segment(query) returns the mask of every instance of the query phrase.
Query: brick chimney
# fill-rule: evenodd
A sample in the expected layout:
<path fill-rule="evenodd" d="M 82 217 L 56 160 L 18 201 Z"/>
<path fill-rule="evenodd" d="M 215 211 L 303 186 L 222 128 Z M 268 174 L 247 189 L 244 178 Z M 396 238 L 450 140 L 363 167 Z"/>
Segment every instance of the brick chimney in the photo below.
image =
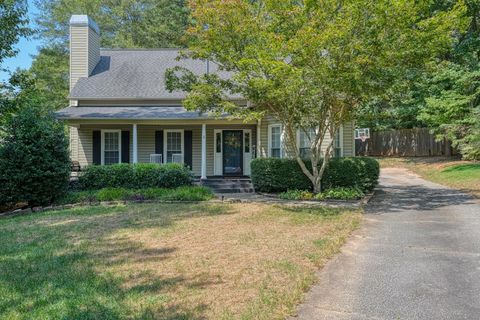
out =
<path fill-rule="evenodd" d="M 90 18 L 86 15 L 72 15 L 70 22 L 70 91 L 71 91 L 80 77 L 89 77 L 100 59 L 100 31 L 98 25 Z M 77 103 L 72 101 L 72 105 Z"/>

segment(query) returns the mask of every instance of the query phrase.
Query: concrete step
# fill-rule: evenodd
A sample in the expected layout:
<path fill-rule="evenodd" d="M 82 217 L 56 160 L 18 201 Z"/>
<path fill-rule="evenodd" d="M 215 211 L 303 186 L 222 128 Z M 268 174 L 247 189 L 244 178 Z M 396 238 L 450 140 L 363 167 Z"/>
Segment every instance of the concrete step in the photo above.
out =
<path fill-rule="evenodd" d="M 253 184 L 252 184 L 250 179 L 246 178 L 210 178 L 212 179 L 207 179 L 203 181 L 198 181 L 198 184 L 205 186 L 211 189 L 216 193 L 250 193 L 254 192 Z"/>

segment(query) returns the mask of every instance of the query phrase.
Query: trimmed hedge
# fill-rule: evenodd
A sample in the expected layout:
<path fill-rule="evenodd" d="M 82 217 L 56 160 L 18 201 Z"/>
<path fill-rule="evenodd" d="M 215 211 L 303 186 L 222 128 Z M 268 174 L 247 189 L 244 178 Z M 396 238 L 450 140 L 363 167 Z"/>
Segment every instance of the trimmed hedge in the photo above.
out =
<path fill-rule="evenodd" d="M 84 190 L 95 190 L 105 188 L 123 188 L 132 189 L 155 188 L 174 188 L 191 185 L 193 181 L 193 174 L 188 168 L 180 164 L 173 163 L 164 165 L 147 163 L 149 164 L 118 164 L 102 166 L 93 165 L 86 168 L 79 177 L 78 184 L 79 189 Z"/>
<path fill-rule="evenodd" d="M 296 160 L 292 159 L 264 158 L 256 158 L 251 163 L 251 179 L 256 191 L 263 192 L 283 192 L 289 190 L 312 190 L 312 186 L 310 181 L 303 173 Z M 375 159 L 366 157 L 346 157 L 344 158 L 334 158 L 330 159 L 329 164 L 322 179 L 322 186 L 323 190 L 341 187 L 354 187 L 358 188 L 363 192 L 371 191 L 377 185 L 379 174 L 379 164 Z M 311 163 L 306 161 L 307 168 L 311 169 Z"/>

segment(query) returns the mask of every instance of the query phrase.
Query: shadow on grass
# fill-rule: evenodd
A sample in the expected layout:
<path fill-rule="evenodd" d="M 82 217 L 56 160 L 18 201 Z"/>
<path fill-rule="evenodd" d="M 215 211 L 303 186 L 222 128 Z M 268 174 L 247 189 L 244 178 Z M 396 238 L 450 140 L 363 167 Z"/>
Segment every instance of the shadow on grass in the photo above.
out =
<path fill-rule="evenodd" d="M 181 276 L 167 277 L 163 278 L 149 272 L 136 272 L 133 286 L 128 287 L 123 284 L 130 280 L 118 275 L 100 271 L 104 267 L 115 264 L 153 262 L 171 259 L 177 249 L 173 247 L 145 248 L 142 243 L 130 240 L 126 237 L 109 237 L 119 231 L 141 232 L 140 228 L 151 228 L 168 229 L 178 220 L 210 215 L 229 214 L 227 207 L 202 205 L 136 205 L 119 208 L 87 208 L 5 219 L 0 224 L 0 315 L 10 318 L 37 319 L 43 318 L 60 319 L 116 319 L 125 318 L 148 319 L 202 319 L 207 306 L 200 305 L 192 309 L 168 301 L 168 294 L 176 288 L 192 281 Z M 200 279 L 197 284 L 202 286 L 215 281 L 215 279 Z M 156 302 L 155 297 L 163 297 L 165 301 L 161 300 Z"/>

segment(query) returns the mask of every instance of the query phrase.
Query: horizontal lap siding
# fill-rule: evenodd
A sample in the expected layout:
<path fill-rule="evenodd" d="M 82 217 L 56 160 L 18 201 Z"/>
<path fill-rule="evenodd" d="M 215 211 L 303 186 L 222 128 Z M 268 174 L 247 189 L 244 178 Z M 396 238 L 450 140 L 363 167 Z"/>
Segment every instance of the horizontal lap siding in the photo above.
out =
<path fill-rule="evenodd" d="M 151 154 L 155 153 L 155 131 L 170 129 L 192 130 L 192 170 L 195 175 L 199 176 L 201 172 L 201 125 L 190 125 L 186 126 L 174 125 L 137 125 L 138 147 L 138 161 L 141 163 L 149 163 Z M 113 129 L 132 131 L 132 125 L 115 125 L 83 125 L 78 129 L 72 127 L 71 136 L 72 141 L 77 139 L 77 143 L 71 141 L 72 149 L 71 156 L 73 161 L 78 161 L 82 167 L 92 164 L 93 160 L 92 141 L 92 133 L 94 130 Z M 214 129 L 252 129 L 252 145 L 256 145 L 256 125 L 233 125 L 227 124 L 225 125 L 207 125 L 207 175 L 213 175 L 213 169 L 214 133 Z M 133 138 L 131 135 L 130 144 L 130 159 L 133 159 Z"/>
<path fill-rule="evenodd" d="M 355 146 L 354 141 L 354 129 L 355 129 L 353 120 L 349 122 L 345 123 L 343 126 L 343 155 L 347 157 L 354 156 L 355 154 L 355 149 L 354 151 Z"/>
<path fill-rule="evenodd" d="M 277 124 L 280 122 L 271 117 L 272 116 L 268 116 L 261 120 L 260 136 L 261 138 L 261 148 L 260 153 L 262 157 L 268 157 L 268 126 L 273 124 Z M 327 132 L 327 134 L 322 144 L 322 150 L 324 153 L 326 149 L 331 140 L 330 136 Z"/>

